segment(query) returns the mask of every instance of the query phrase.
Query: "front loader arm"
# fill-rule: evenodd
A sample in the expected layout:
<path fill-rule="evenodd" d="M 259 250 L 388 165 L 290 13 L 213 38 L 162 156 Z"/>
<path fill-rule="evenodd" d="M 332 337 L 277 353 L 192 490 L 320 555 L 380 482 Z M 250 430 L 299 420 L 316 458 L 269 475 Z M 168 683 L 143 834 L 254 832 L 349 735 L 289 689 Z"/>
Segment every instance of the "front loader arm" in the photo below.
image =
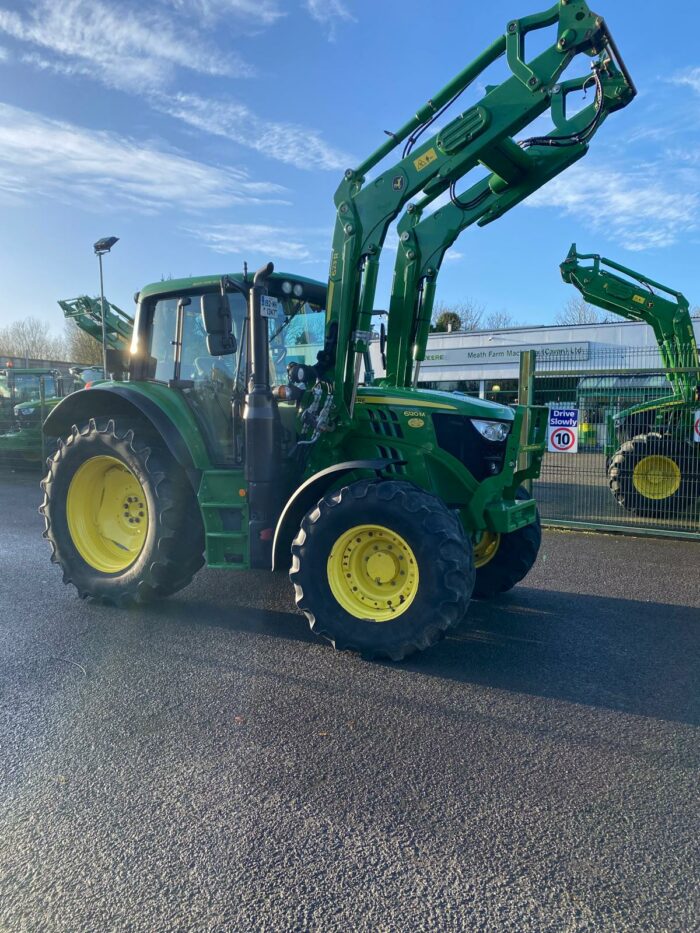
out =
<path fill-rule="evenodd" d="M 410 199 L 420 192 L 430 200 L 445 191 L 481 161 L 506 181 L 522 167 L 512 137 L 550 107 L 550 98 L 563 71 L 578 53 L 616 60 L 625 79 L 617 105 L 623 107 L 636 92 L 601 18 L 590 11 L 584 0 L 561 0 L 547 11 L 508 23 L 507 31 L 445 87 L 409 121 L 355 170 L 348 170 L 335 195 L 337 214 L 329 273 L 325 347 L 318 360 L 321 373 L 333 371 L 335 400 L 340 421 L 347 419 L 357 372 L 356 357 L 367 349 L 380 255 L 389 225 Z M 512 75 L 498 86 L 488 87 L 482 99 L 424 142 L 418 141 L 431 125 L 486 68 L 505 53 Z M 557 41 L 530 62 L 525 62 L 524 41 L 528 32 L 557 24 Z M 403 142 L 402 158 L 366 185 L 366 174 Z"/>
<path fill-rule="evenodd" d="M 574 243 L 560 268 L 563 280 L 575 286 L 588 302 L 629 320 L 646 323 L 652 327 L 667 375 L 678 397 L 689 402 L 696 399 L 700 382 L 700 362 L 688 302 L 684 295 L 630 269 L 596 254 L 579 254 Z"/>
<path fill-rule="evenodd" d="M 399 238 L 389 317 L 386 382 L 404 386 L 416 381 L 420 364 L 424 359 L 432 314 L 437 276 L 445 254 L 461 232 L 474 223 L 483 226 L 494 221 L 585 155 L 590 141 L 610 112 L 619 109 L 628 81 L 610 61 L 595 74 L 596 94 L 591 103 L 568 119 L 566 113 L 566 100 L 569 95 L 584 88 L 591 80 L 591 76 L 560 83 L 550 97 L 554 128 L 547 136 L 528 139 L 500 150 L 509 154 L 508 167 L 502 167 L 423 219 L 422 214 L 433 198 L 426 196 L 417 205 L 410 205 L 398 225 Z"/>
<path fill-rule="evenodd" d="M 102 308 L 100 300 L 83 295 L 73 299 L 59 300 L 58 303 L 62 310 L 66 319 L 74 322 L 76 326 L 100 342 L 102 341 Z M 134 322 L 134 318 L 111 302 L 105 300 L 105 339 L 108 346 L 114 349 L 126 349 L 131 342 Z"/>

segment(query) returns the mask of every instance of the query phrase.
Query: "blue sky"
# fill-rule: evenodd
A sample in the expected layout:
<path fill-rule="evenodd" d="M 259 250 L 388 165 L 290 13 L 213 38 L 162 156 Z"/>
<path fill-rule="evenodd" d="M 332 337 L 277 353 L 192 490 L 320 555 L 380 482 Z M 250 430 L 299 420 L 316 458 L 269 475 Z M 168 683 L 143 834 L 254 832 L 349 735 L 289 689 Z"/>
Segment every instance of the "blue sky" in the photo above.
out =
<path fill-rule="evenodd" d="M 122 238 L 105 262 L 106 295 L 129 311 L 134 290 L 163 276 L 216 273 L 274 260 L 278 268 L 325 279 L 334 217 L 333 194 L 344 169 L 363 158 L 384 140 L 383 130 L 397 127 L 503 30 L 508 19 L 537 11 L 537 0 L 509 0 L 489 4 L 436 0 L 427 5 L 403 0 L 185 0 L 0 0 L 0 263 L 4 295 L 0 324 L 27 315 L 41 316 L 57 332 L 62 323 L 56 299 L 98 291 L 97 265 L 90 244 L 105 234 Z M 437 299 L 449 302 L 473 299 L 493 311 L 505 309 L 523 323 L 550 323 L 570 295 L 557 272 L 571 241 L 637 268 L 700 301 L 700 55 L 697 42 L 700 12 L 691 0 L 668 3 L 601 0 L 590 5 L 607 20 L 641 92 L 630 107 L 606 121 L 583 161 L 495 224 L 463 233 L 442 270 Z M 385 307 L 394 255 L 387 248 L 376 306 Z"/>

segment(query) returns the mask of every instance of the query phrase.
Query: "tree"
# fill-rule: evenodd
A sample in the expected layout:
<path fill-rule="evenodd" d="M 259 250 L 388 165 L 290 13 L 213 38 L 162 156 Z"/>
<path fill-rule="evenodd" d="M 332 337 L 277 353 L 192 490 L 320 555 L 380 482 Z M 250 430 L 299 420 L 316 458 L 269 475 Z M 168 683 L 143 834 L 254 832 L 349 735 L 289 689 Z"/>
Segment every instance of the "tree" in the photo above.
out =
<path fill-rule="evenodd" d="M 562 310 L 555 317 L 555 323 L 561 325 L 595 324 L 606 323 L 613 321 L 615 317 L 597 309 L 587 302 L 580 296 L 574 296 L 569 299 Z"/>
<path fill-rule="evenodd" d="M 696 320 L 700 320 L 700 306 L 696 306 L 691 309 L 690 314 L 692 319 Z"/>
<path fill-rule="evenodd" d="M 103 361 L 102 348 L 101 343 L 89 334 L 78 327 L 74 321 L 66 320 L 65 325 L 65 341 L 67 348 L 68 357 L 71 362 L 83 365 L 101 365 Z"/>
<path fill-rule="evenodd" d="M 462 328 L 462 321 L 460 316 L 457 312 L 450 310 L 445 310 L 439 314 L 432 329 L 435 332 L 443 333 L 448 332 L 459 332 Z"/>
<path fill-rule="evenodd" d="M 22 320 L 15 321 L 0 330 L 0 355 L 17 357 L 29 360 L 59 360 L 65 358 L 66 348 L 63 338 L 55 336 L 48 332 L 45 322 L 33 317 L 29 317 Z"/>
<path fill-rule="evenodd" d="M 484 312 L 484 307 L 468 298 L 466 301 L 459 304 L 451 305 L 440 303 L 435 306 L 433 313 L 433 323 L 431 327 L 431 332 L 466 331 L 474 331 L 479 329 Z"/>
<path fill-rule="evenodd" d="M 499 330 L 519 326 L 510 313 L 502 309 L 501 311 L 489 312 L 484 321 L 484 330 Z"/>

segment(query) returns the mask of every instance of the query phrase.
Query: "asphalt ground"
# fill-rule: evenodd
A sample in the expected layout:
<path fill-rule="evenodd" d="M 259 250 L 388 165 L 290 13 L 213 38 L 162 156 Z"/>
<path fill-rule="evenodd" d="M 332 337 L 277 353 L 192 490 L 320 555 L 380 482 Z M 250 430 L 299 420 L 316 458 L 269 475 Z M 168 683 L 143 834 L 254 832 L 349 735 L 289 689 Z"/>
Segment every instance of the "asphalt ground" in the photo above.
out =
<path fill-rule="evenodd" d="M 2 689 L 0 927 L 3 931 L 341 930 L 688 931 L 699 927 L 698 866 L 700 546 L 691 542 L 547 532 L 538 563 L 525 583 L 497 603 L 473 603 L 467 622 L 445 642 L 407 664 L 373 664 L 329 649 L 308 631 L 282 574 L 202 572 L 187 590 L 147 610 L 121 612 L 79 601 L 47 557 L 34 478 L 0 479 L 0 685 Z"/>

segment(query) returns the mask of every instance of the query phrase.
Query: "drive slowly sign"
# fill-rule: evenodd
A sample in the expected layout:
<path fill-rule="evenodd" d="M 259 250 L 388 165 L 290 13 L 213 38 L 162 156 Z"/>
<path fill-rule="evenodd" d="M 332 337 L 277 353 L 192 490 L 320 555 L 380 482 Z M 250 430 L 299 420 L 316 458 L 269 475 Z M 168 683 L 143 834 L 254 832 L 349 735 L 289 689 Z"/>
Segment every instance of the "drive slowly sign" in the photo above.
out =
<path fill-rule="evenodd" d="M 579 427 L 579 409 L 566 409 L 550 409 L 549 418 L 548 445 L 548 451 L 555 453 L 576 453 L 578 449 Z"/>

